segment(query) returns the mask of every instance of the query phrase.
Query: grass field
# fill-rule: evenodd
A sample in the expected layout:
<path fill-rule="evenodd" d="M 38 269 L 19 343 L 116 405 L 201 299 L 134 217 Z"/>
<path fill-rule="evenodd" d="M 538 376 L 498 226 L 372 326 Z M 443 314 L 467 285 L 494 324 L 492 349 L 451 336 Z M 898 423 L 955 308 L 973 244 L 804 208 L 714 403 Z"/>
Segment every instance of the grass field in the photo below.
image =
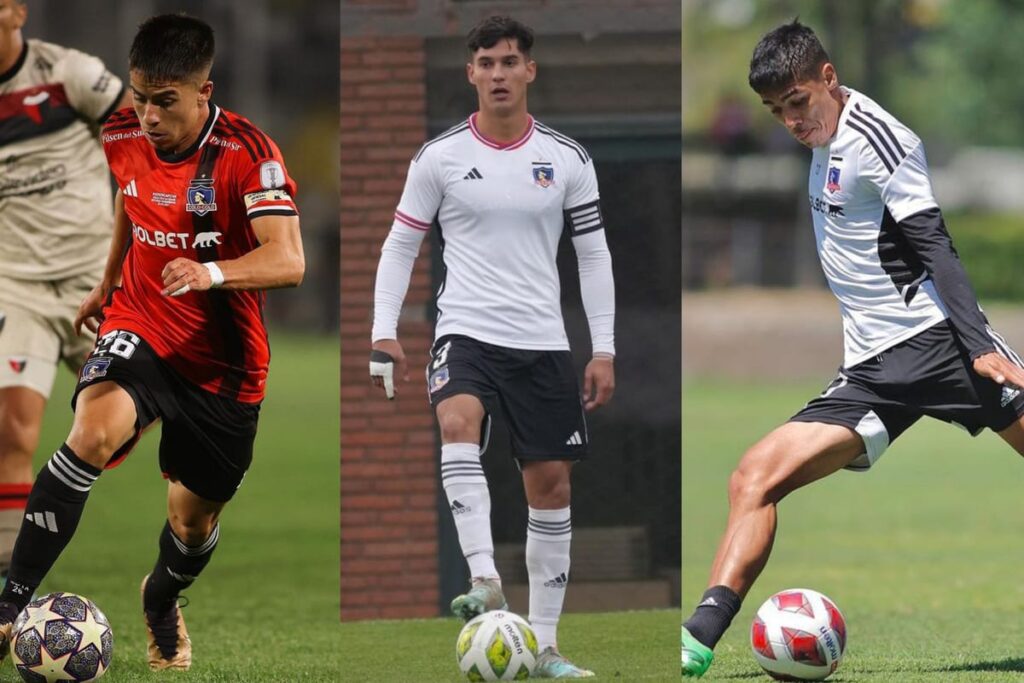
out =
<path fill-rule="evenodd" d="M 758 606 L 772 593 L 785 588 L 808 587 L 831 595 L 845 615 L 849 633 L 847 654 L 832 681 L 895 682 L 1024 681 L 1024 583 L 1020 579 L 1024 556 L 1024 516 L 1021 511 L 1024 464 L 999 438 L 987 432 L 974 440 L 957 428 L 925 419 L 900 438 L 869 473 L 842 472 L 790 496 L 780 505 L 778 534 L 772 558 L 716 652 L 716 661 L 705 680 L 765 680 L 749 649 L 749 625 Z M 726 485 L 729 472 L 747 446 L 801 407 L 824 385 L 785 387 L 695 382 L 684 387 L 683 548 L 683 616 L 687 618 L 705 586 L 708 569 L 727 514 Z"/>
<path fill-rule="evenodd" d="M 559 628 L 559 648 L 573 660 L 592 669 L 598 674 L 595 680 L 640 681 L 678 681 L 677 646 L 678 613 L 675 609 L 654 611 L 563 615 Z M 356 683 L 379 682 L 409 683 L 456 682 L 466 680 L 459 670 L 455 658 L 455 641 L 462 623 L 454 619 L 435 619 L 349 623 L 342 624 L 342 639 L 345 665 L 340 681 Z"/>
<path fill-rule="evenodd" d="M 153 675 L 146 666 L 139 583 L 155 562 L 158 536 L 165 517 L 166 485 L 160 477 L 156 453 L 159 429 L 148 435 L 123 465 L 102 475 L 93 490 L 78 533 L 39 591 L 61 590 L 81 593 L 95 600 L 112 622 L 115 638 L 113 664 L 106 681 L 338 681 L 341 668 L 338 615 L 338 348 L 336 338 L 272 335 L 273 359 L 253 463 L 244 483 L 222 517 L 221 542 L 209 567 L 187 594 L 191 602 L 184 611 L 194 646 L 194 666 L 188 674 Z M 48 408 L 37 468 L 65 438 L 71 417 L 68 401 L 74 379 L 63 370 Z M 7 662 L 0 671 L 1 681 L 21 680 Z"/>

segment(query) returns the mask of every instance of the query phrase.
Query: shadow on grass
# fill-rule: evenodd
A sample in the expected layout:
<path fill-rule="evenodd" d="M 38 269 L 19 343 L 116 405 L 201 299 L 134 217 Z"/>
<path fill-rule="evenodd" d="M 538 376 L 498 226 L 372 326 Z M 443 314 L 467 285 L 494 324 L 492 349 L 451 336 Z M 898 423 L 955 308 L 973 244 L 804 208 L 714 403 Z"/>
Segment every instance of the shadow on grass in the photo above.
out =
<path fill-rule="evenodd" d="M 935 671 L 958 672 L 1004 672 L 1008 671 L 1017 672 L 1024 672 L 1024 658 L 1017 657 L 1015 658 L 1006 658 L 1001 660 L 967 663 L 954 665 L 932 670 Z"/>

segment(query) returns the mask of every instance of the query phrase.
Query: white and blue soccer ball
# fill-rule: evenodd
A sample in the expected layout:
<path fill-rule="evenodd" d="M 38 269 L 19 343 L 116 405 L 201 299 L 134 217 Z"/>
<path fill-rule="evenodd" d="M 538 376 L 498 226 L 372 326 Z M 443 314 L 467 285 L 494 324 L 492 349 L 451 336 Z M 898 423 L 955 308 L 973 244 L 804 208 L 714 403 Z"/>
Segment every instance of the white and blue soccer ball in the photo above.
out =
<path fill-rule="evenodd" d="M 106 616 L 89 599 L 70 593 L 52 593 L 33 601 L 19 614 L 12 628 L 10 647 L 13 661 L 23 680 L 29 683 L 45 683 L 94 681 L 104 675 L 111 663 L 113 644 L 112 630 Z"/>
<path fill-rule="evenodd" d="M 456 644 L 456 657 L 460 668 L 470 681 L 524 680 L 529 678 L 535 666 L 538 652 L 536 636 L 527 621 L 514 613 L 499 610 L 484 613 L 467 622 L 460 632 Z"/>
<path fill-rule="evenodd" d="M 790 589 L 775 594 L 761 605 L 751 627 L 751 647 L 758 662 L 770 676 L 779 680 L 796 681 L 825 679 L 836 670 L 844 653 L 847 639 L 846 621 L 833 601 L 821 593 L 808 589 Z"/>

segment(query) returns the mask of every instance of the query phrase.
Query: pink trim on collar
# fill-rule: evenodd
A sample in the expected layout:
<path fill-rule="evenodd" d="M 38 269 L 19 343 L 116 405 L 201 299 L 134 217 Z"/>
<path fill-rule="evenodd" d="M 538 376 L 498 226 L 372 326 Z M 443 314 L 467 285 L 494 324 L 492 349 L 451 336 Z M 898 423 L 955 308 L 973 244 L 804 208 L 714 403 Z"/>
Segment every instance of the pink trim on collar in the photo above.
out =
<path fill-rule="evenodd" d="M 516 149 L 520 147 L 526 143 L 532 135 L 535 127 L 535 123 L 533 117 L 528 115 L 528 127 L 521 137 L 516 140 L 505 143 L 499 142 L 485 136 L 477 127 L 476 123 L 477 113 L 472 113 L 469 118 L 468 121 L 471 132 L 479 141 L 491 148 L 504 151 L 508 151 Z"/>

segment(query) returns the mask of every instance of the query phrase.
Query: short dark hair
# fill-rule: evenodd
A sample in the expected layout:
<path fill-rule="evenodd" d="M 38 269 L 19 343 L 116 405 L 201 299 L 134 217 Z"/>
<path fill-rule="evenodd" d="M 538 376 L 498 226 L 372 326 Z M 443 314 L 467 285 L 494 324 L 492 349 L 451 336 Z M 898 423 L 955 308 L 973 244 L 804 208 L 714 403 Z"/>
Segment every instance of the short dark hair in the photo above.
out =
<path fill-rule="evenodd" d="M 820 69 L 830 58 L 812 29 L 804 25 L 796 18 L 790 23 L 782 25 L 765 35 L 756 46 L 750 63 L 749 84 L 754 91 L 760 94 L 765 94 L 775 92 L 801 81 L 817 78 L 820 73 Z"/>
<path fill-rule="evenodd" d="M 212 66 L 215 49 L 214 35 L 211 27 L 201 20 L 182 14 L 166 14 L 152 17 L 141 24 L 131 46 L 129 57 L 129 69 L 140 71 L 147 80 L 158 83 L 187 81 L 199 74 L 207 75 Z"/>
<path fill-rule="evenodd" d="M 483 20 L 474 27 L 467 36 L 467 47 L 471 54 L 482 48 L 487 49 L 492 47 L 502 39 L 513 39 L 517 41 L 519 51 L 525 55 L 529 55 L 534 41 L 534 34 L 531 28 L 507 16 L 499 16 L 495 15 Z"/>

